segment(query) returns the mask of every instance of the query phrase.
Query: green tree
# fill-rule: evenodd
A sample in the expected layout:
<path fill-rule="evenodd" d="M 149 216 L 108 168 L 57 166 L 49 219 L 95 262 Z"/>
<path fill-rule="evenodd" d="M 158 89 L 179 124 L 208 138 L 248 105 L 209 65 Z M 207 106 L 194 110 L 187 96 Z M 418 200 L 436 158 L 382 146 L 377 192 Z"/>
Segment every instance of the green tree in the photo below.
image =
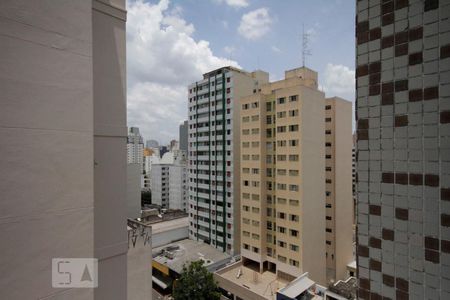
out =
<path fill-rule="evenodd" d="M 203 265 L 203 261 L 194 261 L 188 266 L 184 265 L 182 273 L 179 279 L 174 282 L 173 293 L 174 300 L 216 300 L 220 299 L 220 294 L 218 291 L 217 285 L 213 277 L 213 274 L 208 271 Z"/>

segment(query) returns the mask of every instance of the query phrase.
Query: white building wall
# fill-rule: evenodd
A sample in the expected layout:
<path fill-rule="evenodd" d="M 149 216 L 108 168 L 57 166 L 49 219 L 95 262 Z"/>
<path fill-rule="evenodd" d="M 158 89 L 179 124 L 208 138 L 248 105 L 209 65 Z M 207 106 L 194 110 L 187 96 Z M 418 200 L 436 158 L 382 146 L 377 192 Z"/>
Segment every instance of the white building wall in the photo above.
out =
<path fill-rule="evenodd" d="M 185 165 L 169 165 L 169 209 L 177 209 L 187 211 L 187 170 Z"/>
<path fill-rule="evenodd" d="M 152 198 L 152 203 L 160 206 L 163 208 L 169 208 L 169 166 L 164 164 L 156 164 L 152 166 L 151 173 Z"/>

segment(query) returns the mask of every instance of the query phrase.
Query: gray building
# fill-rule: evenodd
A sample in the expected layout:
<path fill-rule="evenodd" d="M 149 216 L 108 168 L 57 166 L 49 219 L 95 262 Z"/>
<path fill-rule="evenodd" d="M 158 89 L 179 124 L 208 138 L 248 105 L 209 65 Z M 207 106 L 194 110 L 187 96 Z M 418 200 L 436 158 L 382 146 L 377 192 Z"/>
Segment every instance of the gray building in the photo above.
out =
<path fill-rule="evenodd" d="M 179 149 L 183 151 L 188 151 L 188 122 L 187 120 L 182 123 L 184 124 L 180 124 L 179 129 Z"/>
<path fill-rule="evenodd" d="M 147 140 L 146 143 L 146 148 L 158 148 L 159 146 L 159 145 L 158 141 L 154 140 Z"/>
<path fill-rule="evenodd" d="M 130 127 L 127 140 L 127 161 L 129 164 L 134 163 L 140 164 L 140 170 L 142 174 L 144 170 L 144 149 L 143 138 L 140 133 L 139 128 L 135 127 Z"/>
<path fill-rule="evenodd" d="M 188 104 L 189 125 L 188 150 L 189 168 L 188 172 L 190 225 L 190 238 L 206 242 L 223 251 L 233 255 L 240 252 L 240 126 L 240 98 L 257 92 L 261 84 L 268 82 L 268 73 L 261 71 L 256 71 L 251 73 L 231 67 L 225 67 L 203 74 L 203 79 L 189 85 Z"/>
<path fill-rule="evenodd" d="M 186 159 L 183 151 L 167 152 L 160 161 L 152 164 L 150 180 L 151 181 L 152 195 L 152 204 L 155 204 L 167 209 L 174 209 L 187 211 L 187 172 Z"/>
<path fill-rule="evenodd" d="M 357 47 L 357 99 L 356 108 L 357 130 L 358 207 L 357 252 L 359 291 L 359 299 L 450 299 L 450 2 L 437 0 L 381 1 L 357 0 Z"/>
<path fill-rule="evenodd" d="M 0 47 L 1 67 L 0 154 L 0 241 L 0 299 L 127 299 L 127 232 L 125 224 L 126 216 L 126 112 L 125 1 L 54 1 L 40 2 L 19 0 L 15 1 L 0 1 Z M 98 287 L 94 289 L 78 288 L 52 288 L 52 258 L 98 258 Z"/>

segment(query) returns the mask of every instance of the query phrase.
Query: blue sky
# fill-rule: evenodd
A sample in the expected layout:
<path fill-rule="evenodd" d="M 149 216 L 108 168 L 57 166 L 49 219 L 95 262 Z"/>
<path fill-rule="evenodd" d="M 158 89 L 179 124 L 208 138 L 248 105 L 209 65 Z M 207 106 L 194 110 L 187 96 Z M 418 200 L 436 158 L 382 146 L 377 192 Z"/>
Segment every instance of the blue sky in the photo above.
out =
<path fill-rule="evenodd" d="M 302 36 L 302 24 L 310 36 L 310 50 L 313 55 L 306 57 L 306 66 L 319 72 L 319 84 L 328 96 L 340 96 L 353 101 L 354 93 L 354 28 L 355 12 L 354 1 L 342 0 L 169 0 L 154 1 L 133 0 L 128 2 L 127 42 L 128 94 L 128 125 L 140 127 L 145 139 L 156 139 L 165 144 L 172 138 L 178 139 L 178 124 L 187 117 L 187 104 L 186 85 L 201 78 L 203 72 L 226 65 L 234 65 L 250 71 L 258 68 L 269 72 L 272 80 L 282 79 L 285 70 L 301 66 Z"/>

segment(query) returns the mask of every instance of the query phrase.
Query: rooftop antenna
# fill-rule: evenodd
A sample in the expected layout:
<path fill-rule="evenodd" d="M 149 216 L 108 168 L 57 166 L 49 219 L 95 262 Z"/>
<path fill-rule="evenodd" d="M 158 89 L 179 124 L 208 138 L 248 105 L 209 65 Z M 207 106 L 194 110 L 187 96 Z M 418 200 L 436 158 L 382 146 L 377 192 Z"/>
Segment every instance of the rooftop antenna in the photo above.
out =
<path fill-rule="evenodd" d="M 310 49 L 309 50 L 310 34 L 306 32 L 305 33 L 304 24 L 302 24 L 302 63 L 304 68 L 306 65 L 306 56 L 311 55 L 312 55 Z"/>

